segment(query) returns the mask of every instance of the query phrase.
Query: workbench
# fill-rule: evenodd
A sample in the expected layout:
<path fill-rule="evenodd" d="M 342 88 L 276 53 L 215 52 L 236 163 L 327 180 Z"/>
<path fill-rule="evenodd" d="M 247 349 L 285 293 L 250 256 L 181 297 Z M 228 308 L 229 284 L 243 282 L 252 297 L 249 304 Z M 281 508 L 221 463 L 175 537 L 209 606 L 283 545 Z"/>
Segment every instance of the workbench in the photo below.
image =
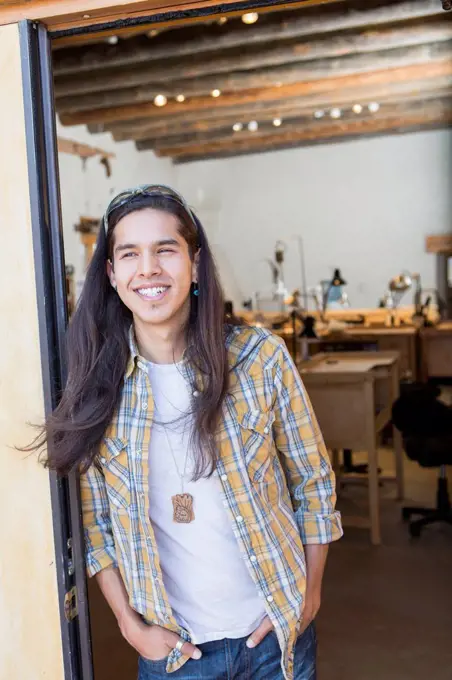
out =
<path fill-rule="evenodd" d="M 416 380 L 419 374 L 418 365 L 417 339 L 418 333 L 417 329 L 413 327 L 402 327 L 368 328 L 351 326 L 337 332 L 318 333 L 318 338 L 313 340 L 308 343 L 310 355 L 314 355 L 319 352 L 326 352 L 337 351 L 335 347 L 345 349 L 349 346 L 361 350 L 398 352 L 400 361 L 399 368 L 401 378 L 409 378 Z"/>
<path fill-rule="evenodd" d="M 299 371 L 313 405 L 327 448 L 332 452 L 333 466 L 338 474 L 338 451 L 345 449 L 367 452 L 368 459 L 369 517 L 344 518 L 344 525 L 364 527 L 370 529 L 371 541 L 375 546 L 381 543 L 378 453 L 377 436 L 391 420 L 392 404 L 399 395 L 399 356 L 397 352 L 335 352 L 318 354 L 309 360 L 298 364 Z M 393 427 L 393 444 L 394 448 L 397 491 L 397 498 L 402 500 L 404 493 L 403 454 L 401 434 Z"/>
<path fill-rule="evenodd" d="M 445 321 L 434 327 L 421 329 L 420 333 L 421 357 L 421 372 L 423 381 L 432 378 L 438 379 L 445 378 L 452 378 L 452 321 Z"/>

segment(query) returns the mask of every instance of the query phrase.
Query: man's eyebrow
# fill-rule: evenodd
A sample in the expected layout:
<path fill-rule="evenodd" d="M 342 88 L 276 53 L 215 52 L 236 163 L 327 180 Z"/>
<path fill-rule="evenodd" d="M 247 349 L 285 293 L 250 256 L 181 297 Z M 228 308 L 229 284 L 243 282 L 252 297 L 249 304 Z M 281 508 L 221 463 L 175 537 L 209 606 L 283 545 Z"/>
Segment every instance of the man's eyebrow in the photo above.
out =
<path fill-rule="evenodd" d="M 126 244 L 122 244 L 115 247 L 115 252 L 116 252 L 124 250 L 133 249 L 137 247 L 136 244 L 128 243 Z"/>
<path fill-rule="evenodd" d="M 180 245 L 178 241 L 174 239 L 170 238 L 168 239 L 164 239 L 157 241 L 152 244 L 155 247 L 160 247 L 165 245 L 169 245 L 178 246 Z M 129 243 L 121 244 L 115 247 L 115 252 L 118 252 L 126 250 L 134 249 L 138 247 L 137 244 Z"/>

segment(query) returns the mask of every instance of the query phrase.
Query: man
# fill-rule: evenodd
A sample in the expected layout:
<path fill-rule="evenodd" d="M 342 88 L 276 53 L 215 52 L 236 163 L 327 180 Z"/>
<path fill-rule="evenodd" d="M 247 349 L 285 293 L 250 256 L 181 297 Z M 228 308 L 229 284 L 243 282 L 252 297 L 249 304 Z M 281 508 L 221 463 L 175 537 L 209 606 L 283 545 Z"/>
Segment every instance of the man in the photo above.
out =
<path fill-rule="evenodd" d="M 204 230 L 181 196 L 167 187 L 151 185 L 121 193 L 108 206 L 85 286 L 69 332 L 69 381 L 61 403 L 46 427 L 50 443 L 49 464 L 64 473 L 76 464 L 80 469 L 88 571 L 98 582 L 117 619 L 122 635 L 140 654 L 139 680 L 163 678 L 170 672 L 177 678 L 235 678 L 305 680 L 315 678 L 315 632 L 312 624 L 320 605 L 322 579 L 329 543 L 342 535 L 339 515 L 335 511 L 334 479 L 325 447 L 303 385 L 283 342 L 265 330 L 225 325 L 222 291 Z"/>

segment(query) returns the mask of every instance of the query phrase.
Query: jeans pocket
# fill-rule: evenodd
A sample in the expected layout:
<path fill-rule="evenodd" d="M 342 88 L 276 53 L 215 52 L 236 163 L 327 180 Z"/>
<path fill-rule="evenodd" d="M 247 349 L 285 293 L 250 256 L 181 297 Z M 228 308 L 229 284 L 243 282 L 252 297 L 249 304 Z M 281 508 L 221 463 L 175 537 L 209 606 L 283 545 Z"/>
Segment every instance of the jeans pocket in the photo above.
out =
<path fill-rule="evenodd" d="M 138 680 L 157 680 L 157 678 L 165 678 L 166 676 L 167 657 L 163 659 L 159 660 L 150 660 L 140 656 L 139 661 L 139 667 Z"/>

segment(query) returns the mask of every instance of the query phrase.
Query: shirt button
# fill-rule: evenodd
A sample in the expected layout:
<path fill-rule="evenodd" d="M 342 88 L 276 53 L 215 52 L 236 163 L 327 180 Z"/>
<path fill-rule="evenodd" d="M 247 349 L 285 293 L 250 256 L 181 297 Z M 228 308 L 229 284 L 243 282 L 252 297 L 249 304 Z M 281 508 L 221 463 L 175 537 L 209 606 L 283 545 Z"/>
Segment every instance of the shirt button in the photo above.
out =
<path fill-rule="evenodd" d="M 266 598 L 269 603 L 273 602 L 274 600 L 273 596 L 269 595 L 270 596 L 266 596 L 268 597 Z"/>
<path fill-rule="evenodd" d="M 241 516 L 237 516 L 236 519 L 237 522 L 239 523 L 243 522 L 243 517 Z"/>
<path fill-rule="evenodd" d="M 103 457 L 101 458 L 101 462 L 104 466 L 106 462 L 106 461 L 105 457 Z"/>
<path fill-rule="evenodd" d="M 142 410 L 147 410 L 148 406 L 148 404 L 147 403 L 143 403 L 142 406 Z"/>
<path fill-rule="evenodd" d="M 197 397 L 200 396 L 200 392 L 198 390 L 194 390 L 193 393 L 193 397 Z"/>
<path fill-rule="evenodd" d="M 264 433 L 267 434 L 269 433 L 269 428 L 267 427 L 264 428 Z"/>
<path fill-rule="evenodd" d="M 224 475 L 221 475 L 221 480 L 223 481 L 227 481 L 228 478 L 226 474 L 222 474 Z"/>
<path fill-rule="evenodd" d="M 250 558 L 250 560 L 252 563 L 256 563 L 257 561 L 257 557 L 254 555 L 253 554 Z"/>

